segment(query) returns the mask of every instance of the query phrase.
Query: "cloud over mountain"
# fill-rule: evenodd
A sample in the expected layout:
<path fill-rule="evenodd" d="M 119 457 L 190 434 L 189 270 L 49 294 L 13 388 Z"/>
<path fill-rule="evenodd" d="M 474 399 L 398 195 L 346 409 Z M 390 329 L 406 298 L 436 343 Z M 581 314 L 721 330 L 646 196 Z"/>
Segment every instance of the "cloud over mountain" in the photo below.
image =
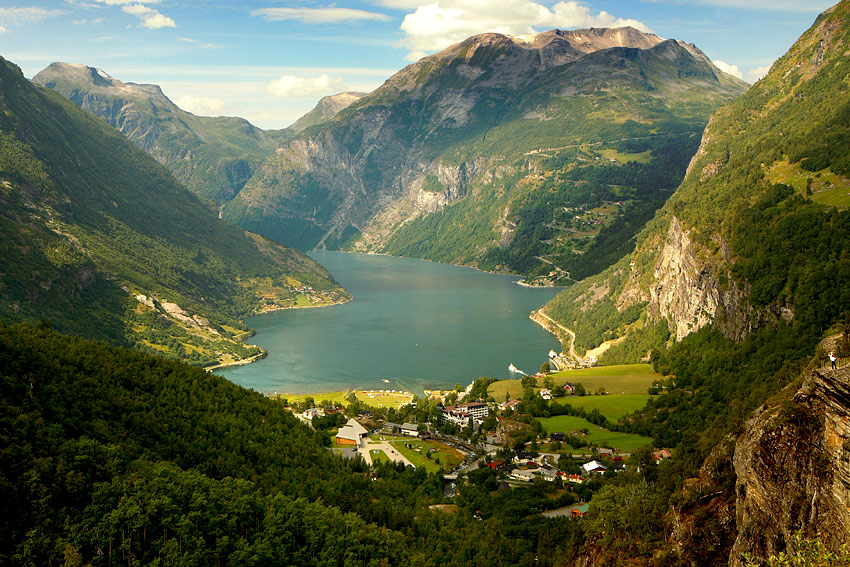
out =
<path fill-rule="evenodd" d="M 533 35 L 541 31 L 556 28 L 567 29 L 581 27 L 621 27 L 630 26 L 643 31 L 650 31 L 648 26 L 637 20 L 618 18 L 605 11 L 593 14 L 587 6 L 574 1 L 561 1 L 550 8 L 540 3 L 529 0 L 482 0 L 472 3 L 461 0 L 443 0 L 416 7 L 415 11 L 405 16 L 400 28 L 408 35 L 402 42 L 411 52 L 407 58 L 413 60 L 480 33 L 491 32 L 513 35 Z"/>

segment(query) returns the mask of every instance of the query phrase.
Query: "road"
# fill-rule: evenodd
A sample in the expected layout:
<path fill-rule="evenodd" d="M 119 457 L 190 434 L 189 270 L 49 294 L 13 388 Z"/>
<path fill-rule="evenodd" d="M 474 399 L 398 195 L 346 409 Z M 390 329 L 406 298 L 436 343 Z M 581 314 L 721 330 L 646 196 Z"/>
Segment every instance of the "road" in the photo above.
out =
<path fill-rule="evenodd" d="M 576 353 L 574 346 L 575 338 L 575 334 L 573 331 L 550 318 L 541 308 L 536 312 L 552 325 L 556 327 L 570 336 L 569 347 L 569 356 L 581 363 L 585 363 L 585 360 Z"/>

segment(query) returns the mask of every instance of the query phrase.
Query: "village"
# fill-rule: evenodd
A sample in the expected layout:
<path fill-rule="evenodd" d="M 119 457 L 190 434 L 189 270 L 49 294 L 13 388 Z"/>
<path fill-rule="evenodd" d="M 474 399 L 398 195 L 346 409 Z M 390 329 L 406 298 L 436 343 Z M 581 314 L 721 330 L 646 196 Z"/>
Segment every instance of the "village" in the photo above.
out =
<path fill-rule="evenodd" d="M 552 372 L 542 372 L 516 380 L 481 378 L 462 388 L 426 392 L 422 398 L 405 391 L 385 390 L 365 390 L 325 399 L 319 394 L 288 405 L 301 420 L 327 435 L 328 449 L 348 459 L 362 459 L 376 479 L 385 464 L 421 469 L 442 476 L 446 497 L 451 498 L 463 482 L 487 477 L 496 491 L 533 486 L 540 487 L 554 494 L 572 492 L 576 501 L 563 509 L 547 510 L 547 514 L 582 517 L 588 508 L 587 502 L 604 483 L 632 469 L 657 465 L 672 456 L 670 449 L 651 447 L 649 438 L 610 429 L 612 422 L 630 410 L 642 406 L 651 395 L 662 395 L 663 389 L 658 377 L 645 364 Z M 613 386 L 621 391 L 612 394 Z"/>

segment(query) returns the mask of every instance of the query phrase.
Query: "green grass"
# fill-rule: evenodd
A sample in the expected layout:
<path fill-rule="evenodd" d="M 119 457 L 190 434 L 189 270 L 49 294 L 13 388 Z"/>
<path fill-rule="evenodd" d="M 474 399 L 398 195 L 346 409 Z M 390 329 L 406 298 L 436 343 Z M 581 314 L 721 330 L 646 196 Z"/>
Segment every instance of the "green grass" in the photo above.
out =
<path fill-rule="evenodd" d="M 609 420 L 615 422 L 625 415 L 644 408 L 651 395 L 647 394 L 611 394 L 603 396 L 590 396 L 561 398 L 556 401 L 561 404 L 569 404 L 575 408 L 583 408 L 588 411 L 597 409 Z"/>
<path fill-rule="evenodd" d="M 379 449 L 370 449 L 370 454 L 373 464 L 376 464 L 381 462 L 388 463 L 392 463 L 392 460 L 387 456 L 383 450 Z"/>
<path fill-rule="evenodd" d="M 802 169 L 799 163 L 791 164 L 786 160 L 778 161 L 766 171 L 765 177 L 772 183 L 784 183 L 793 187 L 799 192 L 814 201 L 823 205 L 844 208 L 850 207 L 850 180 L 834 173 L 828 168 L 819 172 L 810 172 Z M 806 195 L 806 188 L 811 184 L 812 195 Z"/>
<path fill-rule="evenodd" d="M 540 418 L 539 420 L 545 431 L 549 433 L 558 431 L 567 434 L 576 429 L 586 429 L 590 432 L 583 440 L 588 444 L 593 443 L 599 446 L 606 446 L 618 449 L 622 451 L 633 451 L 652 442 L 651 438 L 626 433 L 612 432 L 590 423 L 584 419 L 572 416 L 557 416 L 549 418 Z"/>
<path fill-rule="evenodd" d="M 641 163 L 647 163 L 651 162 L 653 158 L 651 149 L 638 153 L 621 153 L 614 149 L 606 149 L 601 151 L 601 157 L 604 159 L 613 159 L 620 163 L 636 162 Z"/>
<path fill-rule="evenodd" d="M 562 385 L 568 382 L 576 383 L 581 382 L 588 393 L 595 392 L 598 388 L 603 387 L 612 394 L 645 394 L 654 381 L 662 378 L 660 374 L 655 373 L 649 364 L 630 364 L 626 365 L 604 366 L 558 372 L 551 375 L 556 384 Z M 491 385 L 488 392 L 496 401 L 504 401 L 506 393 L 512 398 L 519 398 L 523 395 L 520 380 L 502 380 Z M 538 378 L 538 385 L 542 388 L 543 380 Z M 563 402 L 564 398 L 559 401 Z"/>
<path fill-rule="evenodd" d="M 317 404 L 325 400 L 344 406 L 348 404 L 345 396 L 350 392 L 346 391 L 336 391 L 334 392 L 304 394 L 280 394 L 279 396 L 288 400 L 289 403 L 304 402 L 307 397 L 311 397 Z"/>
<path fill-rule="evenodd" d="M 454 468 L 463 461 L 463 455 L 458 451 L 438 442 L 431 440 L 422 440 L 410 438 L 399 438 L 391 443 L 392 446 L 409 460 L 412 464 L 418 468 L 424 467 L 429 472 L 437 472 L 440 470 L 450 470 Z M 426 458 L 425 455 L 429 448 L 437 448 L 437 452 L 431 453 L 431 459 Z M 440 466 L 434 462 L 437 457 L 440 461 Z M 412 445 L 412 449 L 404 446 L 405 443 Z"/>

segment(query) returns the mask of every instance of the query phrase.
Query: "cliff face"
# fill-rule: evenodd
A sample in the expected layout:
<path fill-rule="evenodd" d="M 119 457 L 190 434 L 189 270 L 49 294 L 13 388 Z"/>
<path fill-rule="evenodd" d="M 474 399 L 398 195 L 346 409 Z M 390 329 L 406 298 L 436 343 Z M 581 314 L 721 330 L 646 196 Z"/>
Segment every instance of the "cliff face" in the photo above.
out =
<path fill-rule="evenodd" d="M 312 110 L 300 118 L 288 128 L 295 132 L 300 132 L 308 128 L 328 121 L 332 119 L 340 112 L 367 94 L 359 92 L 345 92 L 337 94 L 323 97 Z"/>
<path fill-rule="evenodd" d="M 617 303 L 620 309 L 639 301 L 647 301 L 647 314 L 652 319 L 666 319 L 677 341 L 707 325 L 714 323 L 729 336 L 740 338 L 750 329 L 753 311 L 746 299 L 746 290 L 739 287 L 726 270 L 730 264 L 730 252 L 728 244 L 720 238 L 719 254 L 713 256 L 703 247 L 693 241 L 676 216 L 671 216 L 668 228 L 652 271 L 651 283 L 647 286 L 641 286 L 641 271 L 633 269 L 628 282 Z M 659 234 L 652 242 L 654 247 L 662 240 Z"/>
<path fill-rule="evenodd" d="M 734 465 L 737 476 L 737 522 L 738 534 L 728 563 L 733 567 L 742 566 L 741 555 L 745 551 L 763 559 L 784 550 L 792 542 L 791 535 L 801 529 L 808 538 L 818 538 L 830 548 L 837 551 L 850 533 L 850 367 L 836 370 L 815 370 L 789 401 L 775 406 L 764 406 L 747 425 L 745 434 L 739 439 L 735 450 Z"/>

